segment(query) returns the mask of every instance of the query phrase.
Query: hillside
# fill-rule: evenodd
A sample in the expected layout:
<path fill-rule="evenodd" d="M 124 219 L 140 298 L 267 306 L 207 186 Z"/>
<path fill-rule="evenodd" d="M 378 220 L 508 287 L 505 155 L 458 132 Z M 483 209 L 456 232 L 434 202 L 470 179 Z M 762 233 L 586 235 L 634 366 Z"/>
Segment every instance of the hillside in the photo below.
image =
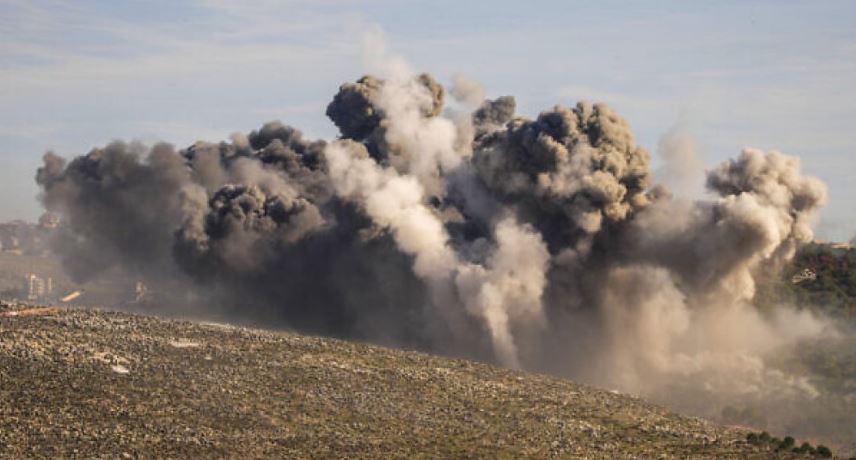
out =
<path fill-rule="evenodd" d="M 773 452 L 773 443 L 746 443 L 747 432 L 672 413 L 641 400 L 549 377 L 521 373 L 475 363 L 328 339 L 210 324 L 162 320 L 123 313 L 57 309 L 15 310 L 22 307 L 0 306 L 0 456 L 7 458 L 40 457 L 108 458 L 203 457 L 285 458 L 314 456 L 329 457 L 521 457 L 653 458 L 663 455 L 676 458 L 762 458 L 797 455 Z"/>
<path fill-rule="evenodd" d="M 813 243 L 800 248 L 793 260 L 781 270 L 759 275 L 759 284 L 755 302 L 763 308 L 772 308 L 780 304 L 790 304 L 826 313 L 840 319 L 856 320 L 856 249 L 845 244 Z"/>

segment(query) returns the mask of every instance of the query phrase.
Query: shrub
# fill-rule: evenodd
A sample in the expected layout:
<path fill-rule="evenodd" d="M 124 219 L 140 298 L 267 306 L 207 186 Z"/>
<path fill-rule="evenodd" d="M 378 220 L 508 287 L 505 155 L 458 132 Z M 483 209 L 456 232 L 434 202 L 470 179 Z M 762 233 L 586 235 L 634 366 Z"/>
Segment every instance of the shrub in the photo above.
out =
<path fill-rule="evenodd" d="M 808 453 L 813 454 L 815 451 L 814 447 L 813 447 L 807 442 L 803 442 L 801 446 L 793 449 L 793 452 L 805 454 Z"/>
<path fill-rule="evenodd" d="M 831 458 L 832 456 L 832 451 L 827 447 L 823 445 L 818 445 L 816 450 L 816 454 L 821 457 L 827 458 Z"/>

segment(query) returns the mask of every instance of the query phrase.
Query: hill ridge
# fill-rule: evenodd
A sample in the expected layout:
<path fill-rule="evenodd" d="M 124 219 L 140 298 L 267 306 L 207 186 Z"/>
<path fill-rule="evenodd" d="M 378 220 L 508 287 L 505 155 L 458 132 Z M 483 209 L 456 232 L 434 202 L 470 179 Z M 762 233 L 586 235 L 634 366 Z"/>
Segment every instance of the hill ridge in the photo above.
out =
<path fill-rule="evenodd" d="M 76 309 L 50 309 L 41 313 L 0 317 L 0 457 L 44 457 L 89 458 L 214 457 L 365 457 L 632 458 L 767 458 L 778 455 L 768 447 L 747 444 L 745 431 L 674 413 L 639 399 L 544 375 L 528 374 L 479 363 L 326 338 L 216 324 L 168 320 L 126 313 Z"/>

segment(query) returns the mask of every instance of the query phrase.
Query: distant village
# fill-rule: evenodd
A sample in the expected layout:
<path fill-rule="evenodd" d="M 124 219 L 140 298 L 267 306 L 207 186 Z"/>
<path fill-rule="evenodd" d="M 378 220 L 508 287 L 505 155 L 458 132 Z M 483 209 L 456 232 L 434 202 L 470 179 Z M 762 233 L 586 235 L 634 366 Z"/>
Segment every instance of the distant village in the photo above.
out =
<path fill-rule="evenodd" d="M 101 303 L 106 299 L 111 299 L 122 303 L 131 302 L 141 303 L 147 300 L 151 294 L 142 280 L 117 282 L 112 280 L 96 284 L 90 288 L 74 283 L 65 276 L 58 259 L 52 256 L 50 245 L 51 238 L 61 224 L 60 217 L 51 213 L 44 213 L 36 224 L 18 220 L 0 223 L 0 299 L 22 301 L 35 304 Z"/>
<path fill-rule="evenodd" d="M 56 214 L 44 213 L 36 224 L 17 220 L 0 224 L 0 263 L 0 280 L 0 298 L 14 298 L 32 303 L 40 303 L 44 304 L 85 302 L 93 300 L 84 288 L 72 285 L 67 281 L 58 286 L 55 277 L 62 276 L 58 261 L 50 255 L 50 237 L 61 226 L 61 220 Z M 815 240 L 805 247 L 804 251 L 822 251 L 839 258 L 856 249 L 852 243 L 835 242 L 822 240 Z M 122 302 L 140 303 L 150 299 L 151 295 L 145 282 L 137 279 L 129 289 L 123 289 L 125 294 L 114 295 L 111 297 L 123 299 Z M 804 268 L 790 276 L 790 282 L 795 285 L 817 280 L 817 272 L 811 268 Z M 37 264 L 32 261 L 43 259 L 52 263 Z"/>
<path fill-rule="evenodd" d="M 16 255 L 46 255 L 49 249 L 48 244 L 49 236 L 60 224 L 60 219 L 56 214 L 44 213 L 37 224 L 17 220 L 4 223 L 0 223 L 0 252 Z"/>

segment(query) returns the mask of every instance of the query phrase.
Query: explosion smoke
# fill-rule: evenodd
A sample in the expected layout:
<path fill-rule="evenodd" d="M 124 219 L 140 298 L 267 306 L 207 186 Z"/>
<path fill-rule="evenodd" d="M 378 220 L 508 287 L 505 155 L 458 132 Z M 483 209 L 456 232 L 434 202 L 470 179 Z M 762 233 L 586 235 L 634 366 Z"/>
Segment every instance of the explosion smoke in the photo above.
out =
<path fill-rule="evenodd" d="M 219 144 L 198 143 L 181 151 L 163 143 L 148 150 L 139 144 L 112 143 L 68 162 L 49 152 L 37 174 L 45 208 L 66 217 L 57 248 L 71 274 L 84 280 L 116 265 L 153 283 L 178 283 L 196 296 L 174 300 L 185 311 L 219 313 L 302 330 L 496 361 L 507 366 L 552 372 L 633 392 L 657 394 L 681 382 L 699 382 L 723 395 L 798 394 L 810 399 L 818 393 L 808 382 L 765 368 L 764 353 L 824 331 L 824 321 L 787 310 L 770 320 L 752 308 L 755 269 L 786 262 L 799 244 L 812 240 L 811 219 L 826 199 L 824 184 L 801 174 L 797 158 L 750 149 L 708 173 L 707 188 L 719 198 L 694 202 L 674 198 L 664 186 L 652 184 L 648 153 L 635 143 L 628 124 L 605 105 L 580 103 L 573 107 L 556 107 L 531 120 L 514 115 L 515 101 L 509 95 L 475 104 L 482 91 L 471 82 L 460 79 L 450 93 L 473 111 L 466 115 L 443 112 L 445 90 L 431 76 L 424 74 L 383 79 L 370 76 L 342 85 L 326 111 L 342 135 L 332 142 L 304 140 L 299 130 L 274 121 L 251 133 Z"/>

